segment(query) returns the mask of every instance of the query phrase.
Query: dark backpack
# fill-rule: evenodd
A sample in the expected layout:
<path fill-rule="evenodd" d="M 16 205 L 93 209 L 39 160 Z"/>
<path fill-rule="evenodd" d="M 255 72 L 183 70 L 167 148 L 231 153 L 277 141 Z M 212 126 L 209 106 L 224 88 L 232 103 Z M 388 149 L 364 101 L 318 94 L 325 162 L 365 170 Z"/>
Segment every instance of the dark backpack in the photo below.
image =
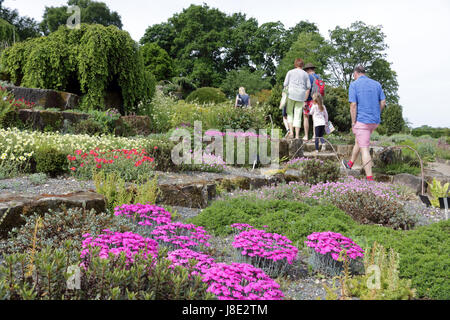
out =
<path fill-rule="evenodd" d="M 316 79 L 315 80 L 313 83 L 313 85 L 311 91 L 311 96 L 318 92 L 319 93 L 323 96 L 325 95 L 325 84 L 323 80 L 321 80 L 319 76 L 314 75 L 312 76 Z"/>
<path fill-rule="evenodd" d="M 243 107 L 243 100 L 240 94 L 238 94 L 237 106 L 239 107 Z"/>

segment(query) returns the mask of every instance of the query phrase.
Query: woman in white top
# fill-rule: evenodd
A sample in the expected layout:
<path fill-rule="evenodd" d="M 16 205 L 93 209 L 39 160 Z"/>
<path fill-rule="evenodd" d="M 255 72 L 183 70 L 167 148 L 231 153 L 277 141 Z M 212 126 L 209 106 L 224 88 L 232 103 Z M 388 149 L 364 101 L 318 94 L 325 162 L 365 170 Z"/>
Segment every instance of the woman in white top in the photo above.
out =
<path fill-rule="evenodd" d="M 323 137 L 325 133 L 326 126 L 328 126 L 328 115 L 326 107 L 323 103 L 323 99 L 320 93 L 315 93 L 313 96 L 313 104 L 311 108 L 310 115 L 312 116 L 314 127 L 316 140 L 315 138 L 315 146 L 316 152 L 319 152 L 319 138 L 322 143 L 322 151 L 325 151 L 326 147 Z"/>
<path fill-rule="evenodd" d="M 299 139 L 301 124 L 301 119 L 303 108 L 310 92 L 311 86 L 310 80 L 308 74 L 303 69 L 304 63 L 302 59 L 298 58 L 294 63 L 295 69 L 289 71 L 286 76 L 283 87 L 288 88 L 288 97 L 286 111 L 289 129 L 289 138 L 294 138 L 294 132 L 293 128 L 295 128 L 295 139 Z"/>

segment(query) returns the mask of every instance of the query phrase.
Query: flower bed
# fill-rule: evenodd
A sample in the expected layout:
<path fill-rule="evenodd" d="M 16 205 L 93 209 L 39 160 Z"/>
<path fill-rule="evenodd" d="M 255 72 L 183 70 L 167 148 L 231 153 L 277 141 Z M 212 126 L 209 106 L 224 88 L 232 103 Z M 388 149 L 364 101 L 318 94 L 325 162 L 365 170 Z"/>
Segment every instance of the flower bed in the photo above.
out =
<path fill-rule="evenodd" d="M 163 208 L 153 205 L 147 204 L 145 205 L 141 204 L 137 204 L 131 205 L 125 204 L 115 208 L 114 213 L 117 216 L 124 216 L 129 218 L 141 226 L 154 226 L 155 223 L 159 225 L 163 224 L 167 224 L 171 222 L 171 214 Z"/>
<path fill-rule="evenodd" d="M 285 273 L 289 265 L 292 265 L 297 258 L 298 250 L 289 239 L 281 235 L 274 233 L 268 233 L 262 230 L 259 230 L 247 225 L 238 225 L 237 228 L 241 227 L 247 229 L 236 236 L 232 245 L 238 251 L 237 258 L 243 260 L 262 269 L 271 276 L 278 276 L 281 274 Z"/>
<path fill-rule="evenodd" d="M 314 270 L 324 272 L 333 276 L 340 275 L 343 270 L 344 260 L 347 259 L 351 270 L 356 271 L 360 268 L 361 260 L 364 256 L 364 252 L 352 239 L 345 237 L 338 233 L 328 232 L 324 232 L 320 233 L 313 233 L 306 238 L 309 240 L 304 242 L 308 247 L 313 249 L 310 259 L 310 264 Z"/>
<path fill-rule="evenodd" d="M 88 179 L 92 178 L 93 171 L 100 170 L 104 170 L 106 173 L 111 172 L 118 172 L 126 181 L 135 181 L 140 177 L 145 175 L 148 176 L 155 168 L 154 158 L 148 156 L 148 154 L 144 149 L 140 150 L 134 149 L 129 150 L 125 149 L 114 150 L 103 152 L 98 148 L 85 152 L 82 150 L 76 150 L 74 155 L 68 155 L 69 165 L 71 171 L 76 178 Z"/>
<path fill-rule="evenodd" d="M 113 232 L 107 229 L 101 234 L 95 238 L 89 234 L 83 234 L 84 239 L 82 243 L 82 249 L 80 257 L 83 261 L 82 265 L 86 267 L 91 259 L 92 251 L 96 247 L 100 248 L 99 257 L 103 259 L 108 259 L 112 253 L 116 257 L 125 252 L 127 267 L 134 262 L 134 258 L 138 253 L 146 260 L 149 254 L 154 258 L 156 258 L 158 254 L 158 243 L 154 240 L 149 238 L 145 238 L 138 234 L 127 232 L 125 233 Z"/>
<path fill-rule="evenodd" d="M 184 224 L 179 222 L 163 225 L 156 227 L 152 232 L 153 238 L 159 241 L 161 245 L 169 246 L 170 248 L 177 249 L 182 249 L 201 250 L 205 247 L 209 247 L 211 245 L 207 241 L 212 237 L 207 234 L 203 227 L 201 227 L 191 224 Z"/>
<path fill-rule="evenodd" d="M 229 265 L 222 263 L 218 263 L 207 270 L 203 276 L 203 281 L 209 285 L 207 291 L 216 295 L 219 300 L 281 300 L 284 296 L 280 289 L 279 285 L 260 269 L 248 264 L 236 263 Z"/>

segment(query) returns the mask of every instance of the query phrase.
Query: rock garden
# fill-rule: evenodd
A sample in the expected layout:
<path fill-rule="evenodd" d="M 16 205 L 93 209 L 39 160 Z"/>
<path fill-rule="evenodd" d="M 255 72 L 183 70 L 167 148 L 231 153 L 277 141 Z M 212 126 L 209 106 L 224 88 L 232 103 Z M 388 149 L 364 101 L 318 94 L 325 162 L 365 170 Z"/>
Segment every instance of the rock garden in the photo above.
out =
<path fill-rule="evenodd" d="M 185 82 L 159 83 L 145 67 L 137 47 L 126 32 L 110 26 L 84 25 L 78 30 L 61 29 L 40 40 L 33 39 L 18 43 L 2 52 L 1 60 L 5 78 L 0 93 L 0 299 L 13 300 L 96 300 L 388 300 L 450 300 L 450 224 L 447 211 L 439 200 L 448 197 L 450 177 L 450 141 L 448 129 L 434 137 L 430 134 L 374 134 L 371 151 L 374 160 L 375 182 L 365 182 L 360 159 L 352 170 L 344 169 L 339 161 L 350 156 L 354 140 L 344 131 L 327 136 L 326 150 L 316 155 L 312 142 L 283 139 L 285 133 L 273 123 L 274 107 L 263 98 L 251 108 L 237 108 L 217 89 L 196 91 Z M 252 140 L 260 152 L 268 154 L 273 165 L 265 163 L 252 146 Z M 181 99 L 189 88 L 197 99 Z M 224 153 L 218 155 L 216 142 L 222 139 Z M 181 150 L 185 161 L 177 165 L 173 158 L 179 155 Z M 98 34 L 109 41 L 94 45 Z M 58 53 L 47 51 L 48 47 L 61 49 Z M 178 132 L 184 133 L 179 139 L 172 139 Z M 238 149 L 239 142 L 245 146 L 242 153 Z M 52 70 L 46 76 L 38 70 Z M 252 128 L 266 129 L 255 133 Z"/>

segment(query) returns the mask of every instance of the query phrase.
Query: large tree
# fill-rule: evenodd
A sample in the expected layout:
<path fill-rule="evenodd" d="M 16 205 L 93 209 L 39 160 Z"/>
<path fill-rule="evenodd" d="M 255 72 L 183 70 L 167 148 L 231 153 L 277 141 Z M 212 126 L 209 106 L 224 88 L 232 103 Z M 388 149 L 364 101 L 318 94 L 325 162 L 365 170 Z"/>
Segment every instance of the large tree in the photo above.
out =
<path fill-rule="evenodd" d="M 174 75 L 174 65 L 173 61 L 166 51 L 160 47 L 155 43 L 146 43 L 140 50 L 142 54 L 145 67 L 154 75 L 157 81 L 166 80 L 171 79 Z"/>
<path fill-rule="evenodd" d="M 385 41 L 385 35 L 382 31 L 382 26 L 374 26 L 366 25 L 364 22 L 358 21 L 351 24 L 350 28 L 343 28 L 339 26 L 329 32 L 330 39 L 330 43 L 333 49 L 330 62 L 330 70 L 332 74 L 332 79 L 335 85 L 348 89 L 352 80 L 353 69 L 358 65 L 369 67 L 376 61 L 380 59 L 384 59 L 386 55 L 385 51 L 388 47 Z"/>
<path fill-rule="evenodd" d="M 30 38 L 38 37 L 41 35 L 39 29 L 39 24 L 34 19 L 27 17 L 21 17 L 17 10 L 12 10 L 3 6 L 4 0 L 0 0 L 0 18 L 3 19 L 15 27 L 15 30 L 19 39 L 24 40 Z"/>
<path fill-rule="evenodd" d="M 61 25 L 66 25 L 68 18 L 73 14 L 67 12 L 68 8 L 72 6 L 79 6 L 81 10 L 81 23 L 98 24 L 106 26 L 112 25 L 117 26 L 120 30 L 122 27 L 121 16 L 116 12 L 110 10 L 105 3 L 89 0 L 68 0 L 67 6 L 53 7 L 46 7 L 40 27 L 43 32 L 47 35 L 52 32 L 56 31 Z"/>

